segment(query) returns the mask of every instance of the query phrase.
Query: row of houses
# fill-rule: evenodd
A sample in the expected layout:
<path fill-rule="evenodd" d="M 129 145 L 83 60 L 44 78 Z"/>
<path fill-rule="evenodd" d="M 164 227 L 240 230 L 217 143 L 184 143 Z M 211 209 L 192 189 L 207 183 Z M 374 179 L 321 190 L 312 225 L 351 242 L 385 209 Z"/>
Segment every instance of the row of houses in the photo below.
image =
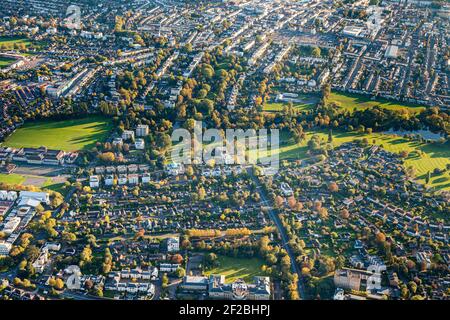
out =
<path fill-rule="evenodd" d="M 62 150 L 50 150 L 45 147 L 33 148 L 23 148 L 17 149 L 0 147 L 0 161 L 12 161 L 25 163 L 29 164 L 40 165 L 54 165 L 73 164 L 78 157 L 78 153 L 74 152 L 65 152 Z"/>
<path fill-rule="evenodd" d="M 111 291 L 124 292 L 134 294 L 142 293 L 148 295 L 153 295 L 155 292 L 155 286 L 149 281 L 158 279 L 158 269 L 155 267 L 151 267 L 146 270 L 142 270 L 141 268 L 131 269 L 124 269 L 120 271 L 112 272 L 108 275 L 108 279 L 105 284 L 105 289 Z"/>
<path fill-rule="evenodd" d="M 135 173 L 140 172 L 144 173 L 148 172 L 150 168 L 148 165 L 144 164 L 130 164 L 130 165 L 108 166 L 107 167 L 101 166 L 95 167 L 95 173 L 100 175 L 103 174 L 112 174 L 117 173 L 121 174 L 130 173 Z"/>

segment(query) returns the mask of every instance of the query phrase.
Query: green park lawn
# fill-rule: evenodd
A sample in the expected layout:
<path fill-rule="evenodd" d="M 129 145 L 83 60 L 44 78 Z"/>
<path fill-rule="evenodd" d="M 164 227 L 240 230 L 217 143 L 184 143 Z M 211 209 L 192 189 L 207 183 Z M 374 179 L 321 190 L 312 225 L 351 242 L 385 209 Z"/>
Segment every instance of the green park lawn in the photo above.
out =
<path fill-rule="evenodd" d="M 209 270 L 205 272 L 206 275 L 217 274 L 226 275 L 226 282 L 229 283 L 233 282 L 238 279 L 242 279 L 248 283 L 253 282 L 253 276 L 263 276 L 261 269 L 263 262 L 261 259 L 255 258 L 247 259 L 249 258 L 235 258 L 219 255 L 218 256 L 218 260 L 220 264 L 218 267 Z"/>
<path fill-rule="evenodd" d="M 379 106 L 384 109 L 395 110 L 405 109 L 416 112 L 422 112 L 425 108 L 424 106 L 420 106 L 407 104 L 402 104 L 390 101 L 383 99 L 377 98 L 377 100 L 372 100 L 368 97 L 362 95 L 352 94 L 345 94 L 334 92 L 332 92 L 328 100 L 328 104 L 334 103 L 344 109 L 349 111 L 353 111 L 355 109 L 359 110 L 363 110 L 377 106 Z"/>
<path fill-rule="evenodd" d="M 15 61 L 16 61 L 16 60 L 12 58 L 0 57 L 0 68 L 4 68 L 9 66 L 10 65 Z"/>
<path fill-rule="evenodd" d="M 271 102 L 264 104 L 263 109 L 264 112 L 278 112 L 282 111 L 284 107 L 288 105 L 287 103 Z M 300 111 L 307 110 L 313 108 L 315 104 L 311 103 L 303 103 L 305 104 L 299 103 L 293 103 L 293 108 Z"/>
<path fill-rule="evenodd" d="M 17 130 L 5 140 L 4 145 L 15 148 L 26 147 L 36 147 L 45 146 L 51 149 L 61 149 L 65 151 L 75 151 L 87 149 L 94 147 L 97 141 L 103 141 L 112 129 L 112 124 L 108 119 L 98 116 L 88 118 L 71 120 L 53 121 L 40 121 L 26 124 Z"/>
<path fill-rule="evenodd" d="M 30 180 L 34 182 L 31 184 L 39 188 L 53 191 L 58 192 L 64 195 L 66 191 L 64 188 L 64 182 L 55 182 L 52 178 L 43 176 L 26 175 L 18 174 L 12 174 L 0 174 L 0 182 L 9 185 L 29 185 Z"/>
<path fill-rule="evenodd" d="M 445 169 L 450 162 L 450 140 L 443 144 L 438 142 L 430 144 L 411 141 L 400 136 L 383 134 L 382 133 L 362 134 L 355 132 L 333 132 L 333 138 L 332 145 L 336 147 L 344 143 L 359 139 L 367 138 L 370 144 L 382 145 L 384 149 L 390 152 L 397 153 L 406 150 L 409 154 L 405 161 L 405 167 L 412 166 L 415 170 L 417 179 L 424 184 L 428 172 L 437 168 L 441 169 Z M 308 158 L 308 150 L 307 143 L 315 133 L 325 144 L 328 140 L 328 133 L 324 131 L 317 131 L 313 132 L 307 132 L 305 140 L 298 144 L 294 140 L 288 132 L 280 132 L 280 147 L 274 152 L 279 154 L 280 159 L 304 159 Z M 440 175 L 432 175 L 430 183 L 430 186 L 443 190 L 450 190 L 450 174 L 447 172 Z"/>

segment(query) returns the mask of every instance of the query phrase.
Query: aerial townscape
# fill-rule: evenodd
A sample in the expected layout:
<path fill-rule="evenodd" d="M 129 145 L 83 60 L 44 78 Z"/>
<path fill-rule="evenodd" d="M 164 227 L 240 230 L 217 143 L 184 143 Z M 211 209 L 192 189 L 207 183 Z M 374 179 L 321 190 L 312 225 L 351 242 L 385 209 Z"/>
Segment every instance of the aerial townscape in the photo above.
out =
<path fill-rule="evenodd" d="M 450 4 L 449 0 L 2 0 L 0 7 L 0 300 L 450 300 Z M 180 146 L 186 144 L 201 155 L 179 162 Z M 240 162 L 233 152 L 236 140 L 225 139 L 233 130 L 244 135 L 235 145 L 244 151 Z M 205 154 L 212 149 L 213 157 L 206 161 Z"/>

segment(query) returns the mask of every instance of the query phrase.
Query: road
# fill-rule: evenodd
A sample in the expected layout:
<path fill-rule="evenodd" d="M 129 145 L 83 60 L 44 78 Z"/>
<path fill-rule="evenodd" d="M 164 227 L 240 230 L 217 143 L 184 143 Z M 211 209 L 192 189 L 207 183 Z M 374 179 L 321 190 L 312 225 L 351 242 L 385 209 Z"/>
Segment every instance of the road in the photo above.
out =
<path fill-rule="evenodd" d="M 289 240 L 288 235 L 287 237 L 286 231 L 277 213 L 273 210 L 271 206 L 267 206 L 269 215 L 272 220 L 275 224 L 278 231 L 281 236 L 282 243 L 282 247 L 286 250 L 290 258 L 291 262 L 291 267 L 292 271 L 298 275 L 298 281 L 297 286 L 300 299 L 306 299 L 305 289 L 302 280 L 302 276 L 301 271 L 297 265 L 296 262 L 295 256 L 292 251 L 288 244 Z M 267 199 L 267 195 L 264 189 L 256 176 L 255 177 L 253 173 L 251 168 L 249 173 L 256 185 L 259 190 L 259 193 L 261 197 L 261 202 L 269 204 Z"/>

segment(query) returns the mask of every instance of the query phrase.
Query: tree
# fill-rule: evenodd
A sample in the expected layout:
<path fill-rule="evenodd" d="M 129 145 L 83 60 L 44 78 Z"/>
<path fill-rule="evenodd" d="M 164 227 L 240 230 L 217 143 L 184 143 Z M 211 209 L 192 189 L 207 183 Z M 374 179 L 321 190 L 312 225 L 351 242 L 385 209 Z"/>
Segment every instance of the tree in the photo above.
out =
<path fill-rule="evenodd" d="M 205 64 L 202 69 L 202 75 L 207 79 L 212 79 L 212 78 L 214 75 L 214 69 L 210 66 L 212 65 Z"/>
<path fill-rule="evenodd" d="M 275 197 L 275 203 L 276 207 L 281 208 L 284 203 L 285 199 L 282 197 L 278 195 L 278 196 Z"/>
<path fill-rule="evenodd" d="M 85 265 L 83 264 L 89 263 L 91 262 L 93 257 L 92 256 L 92 251 L 89 245 L 87 245 L 83 250 L 80 255 L 80 266 Z"/>
<path fill-rule="evenodd" d="M 405 150 L 402 150 L 400 153 L 400 157 L 405 158 L 407 158 L 409 154 L 409 152 Z"/>
<path fill-rule="evenodd" d="M 428 171 L 427 173 L 426 180 L 426 184 L 429 184 L 431 180 L 431 171 Z"/>
<path fill-rule="evenodd" d="M 99 160 L 103 161 L 104 162 L 113 162 L 115 161 L 115 157 L 114 153 L 110 152 L 106 152 L 104 153 L 103 153 L 98 156 Z"/>
<path fill-rule="evenodd" d="M 318 200 L 314 202 L 314 210 L 318 212 L 322 207 L 322 202 Z"/>
<path fill-rule="evenodd" d="M 233 229 L 227 229 L 225 233 L 226 236 L 229 237 L 240 237 L 247 236 L 251 234 L 251 231 L 247 228 L 237 228 Z"/>
<path fill-rule="evenodd" d="M 103 297 L 103 291 L 101 287 L 96 287 L 96 291 L 95 292 L 96 296 L 101 297 Z"/>
<path fill-rule="evenodd" d="M 201 186 L 198 190 L 198 199 L 200 200 L 204 200 L 206 196 L 206 192 L 204 188 L 202 187 Z"/>
<path fill-rule="evenodd" d="M 321 55 L 321 49 L 318 47 L 314 47 L 312 51 L 312 55 L 317 58 L 319 58 Z"/>
<path fill-rule="evenodd" d="M 328 135 L 328 143 L 332 143 L 333 141 L 333 136 L 332 131 L 330 128 Z"/>
<path fill-rule="evenodd" d="M 218 258 L 216 254 L 214 253 L 210 253 L 205 256 L 205 264 L 210 267 L 217 266 L 218 264 Z"/>
<path fill-rule="evenodd" d="M 63 231 L 62 236 L 63 241 L 71 243 L 72 242 L 76 241 L 77 239 L 76 235 L 74 233 L 68 232 L 64 232 Z"/>
<path fill-rule="evenodd" d="M 29 245 L 25 251 L 25 254 L 27 258 L 27 260 L 31 261 L 35 261 L 39 256 L 40 252 L 39 248 L 33 245 Z"/>
<path fill-rule="evenodd" d="M 294 210 L 296 207 L 297 202 L 294 196 L 290 196 L 288 199 L 288 204 L 291 209 Z"/>
<path fill-rule="evenodd" d="M 181 278 L 185 276 L 186 272 L 184 268 L 178 267 L 175 273 L 175 275 L 179 278 Z"/>
<path fill-rule="evenodd" d="M 322 220 L 327 220 L 328 218 L 328 212 L 327 208 L 326 208 L 323 207 L 319 209 L 319 215 Z"/>
<path fill-rule="evenodd" d="M 58 278 L 55 281 L 55 286 L 54 284 L 55 289 L 60 290 L 62 290 L 64 287 L 64 283 L 62 279 Z"/>

